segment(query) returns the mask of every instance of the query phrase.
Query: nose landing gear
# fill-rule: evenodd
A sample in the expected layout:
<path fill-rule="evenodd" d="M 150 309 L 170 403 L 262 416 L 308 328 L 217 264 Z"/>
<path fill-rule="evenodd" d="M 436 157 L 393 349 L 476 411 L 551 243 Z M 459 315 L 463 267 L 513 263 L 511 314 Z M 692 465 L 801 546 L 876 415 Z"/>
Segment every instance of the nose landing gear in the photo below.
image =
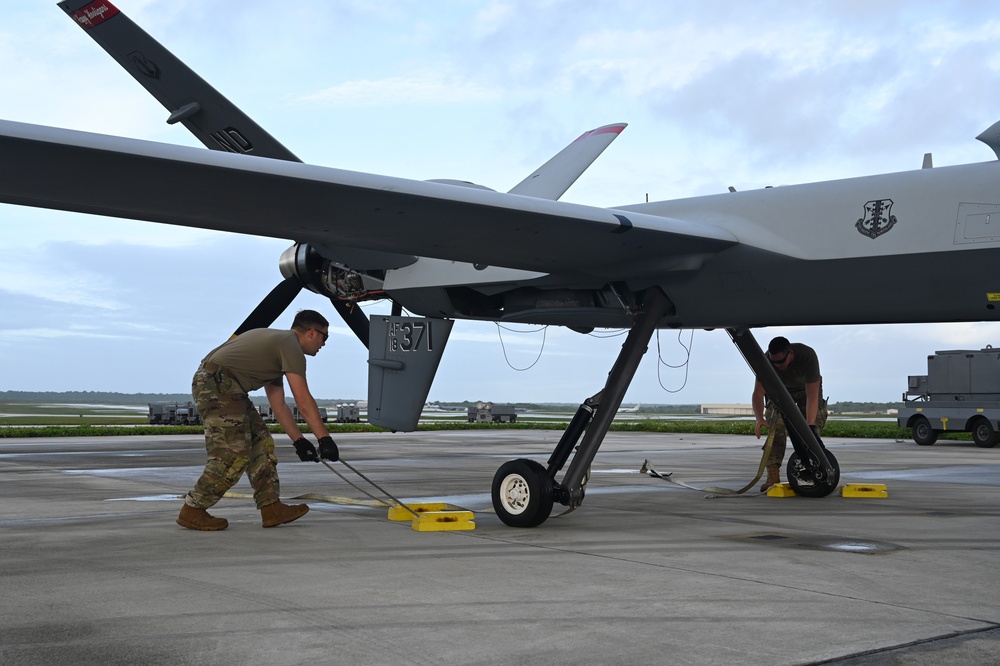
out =
<path fill-rule="evenodd" d="M 550 457 L 548 469 L 533 461 L 522 459 L 507 462 L 496 473 L 492 486 L 492 499 L 497 515 L 505 524 L 516 527 L 535 527 L 549 518 L 554 500 L 573 509 L 582 503 L 590 467 L 619 407 L 657 325 L 666 314 L 673 311 L 673 305 L 661 289 L 654 287 L 644 292 L 642 306 L 611 370 L 603 390 L 582 405 Z M 575 447 L 576 451 L 560 484 L 554 479 Z M 583 436 L 578 448 L 575 443 Z"/>
<path fill-rule="evenodd" d="M 548 519 L 554 505 L 554 482 L 541 464 L 529 459 L 516 459 L 508 462 L 501 466 L 495 475 L 492 486 L 492 495 L 495 510 L 503 523 L 514 527 L 535 527 Z"/>

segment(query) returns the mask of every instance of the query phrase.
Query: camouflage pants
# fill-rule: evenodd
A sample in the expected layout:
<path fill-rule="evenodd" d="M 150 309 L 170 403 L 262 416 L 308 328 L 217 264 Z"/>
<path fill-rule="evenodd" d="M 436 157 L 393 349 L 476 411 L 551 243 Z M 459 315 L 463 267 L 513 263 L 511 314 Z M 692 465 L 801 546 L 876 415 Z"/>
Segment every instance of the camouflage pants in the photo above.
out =
<path fill-rule="evenodd" d="M 784 420 L 777 411 L 773 402 L 769 402 L 765 407 L 764 417 L 769 426 L 774 428 L 774 437 L 770 453 L 766 462 L 767 466 L 780 466 L 783 461 L 786 449 L 787 437 L 787 432 Z M 816 425 L 821 430 L 824 426 L 828 416 L 827 399 L 821 399 L 817 410 Z M 799 403 L 798 408 L 805 414 L 805 405 Z"/>
<path fill-rule="evenodd" d="M 238 482 L 245 470 L 253 490 L 256 504 L 259 509 L 279 500 L 279 485 L 273 439 L 255 406 L 234 380 L 219 373 L 210 373 L 201 366 L 193 378 L 192 393 L 204 423 L 208 461 L 201 476 L 184 500 L 190 507 L 207 509 L 216 504 L 227 491 Z"/>

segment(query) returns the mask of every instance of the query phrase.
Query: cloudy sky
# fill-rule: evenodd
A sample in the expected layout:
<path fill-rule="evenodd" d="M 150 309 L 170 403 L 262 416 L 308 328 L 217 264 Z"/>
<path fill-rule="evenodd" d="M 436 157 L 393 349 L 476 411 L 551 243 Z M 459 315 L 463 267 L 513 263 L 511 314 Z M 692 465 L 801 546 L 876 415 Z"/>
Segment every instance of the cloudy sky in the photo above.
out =
<path fill-rule="evenodd" d="M 992 160 L 993 152 L 973 138 L 1000 117 L 1000 13 L 990 1 L 676 2 L 671 0 L 391 1 L 285 0 L 117 0 L 115 4 L 306 162 L 415 179 L 458 178 L 506 191 L 583 131 L 616 121 L 630 126 L 562 199 L 605 206 L 764 187 L 916 169 L 929 151 L 936 166 Z M 0 205 L 0 390 L 184 392 L 203 353 L 220 343 L 280 278 L 276 264 L 284 241 Z M 165 111 L 50 0 L 26 0 L 6 8 L 0 31 L 0 118 L 186 145 L 200 145 L 180 126 L 167 126 Z M 501 330 L 494 324 L 457 322 L 429 399 L 578 402 L 600 389 L 624 338 L 609 331 L 586 336 L 556 328 Z M 817 348 L 830 400 L 898 401 L 909 375 L 926 373 L 926 356 L 935 350 L 1000 346 L 1000 324 L 762 329 L 759 341 L 781 334 Z M 753 376 L 723 331 L 664 332 L 654 339 L 626 399 L 627 403 L 749 402 Z M 315 394 L 327 398 L 365 398 L 367 380 L 366 351 L 338 321 L 329 345 L 310 363 L 309 380 Z M 275 325 L 286 327 L 297 308 L 329 309 L 328 300 L 305 292 Z M 896 276 L 919 290 L 920 274 Z"/>

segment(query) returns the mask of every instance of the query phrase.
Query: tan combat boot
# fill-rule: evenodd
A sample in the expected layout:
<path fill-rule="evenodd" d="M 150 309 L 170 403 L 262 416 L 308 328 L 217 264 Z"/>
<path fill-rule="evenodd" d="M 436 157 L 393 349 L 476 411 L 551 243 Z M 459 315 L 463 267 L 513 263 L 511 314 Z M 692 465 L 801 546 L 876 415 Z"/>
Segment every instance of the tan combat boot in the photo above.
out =
<path fill-rule="evenodd" d="M 779 474 L 780 466 L 776 465 L 771 465 L 766 467 L 767 477 L 765 482 L 761 486 L 761 492 L 765 492 L 771 488 L 771 487 L 780 483 L 780 478 Z"/>
<path fill-rule="evenodd" d="M 223 518 L 217 518 L 210 515 L 206 509 L 194 508 L 184 504 L 176 521 L 180 525 L 189 529 L 204 531 L 217 531 L 226 529 L 228 525 L 228 521 Z"/>
<path fill-rule="evenodd" d="M 309 511 L 309 507 L 305 504 L 293 505 L 286 505 L 278 501 L 261 508 L 262 524 L 265 528 L 272 527 L 291 522 L 299 518 L 304 515 Z"/>

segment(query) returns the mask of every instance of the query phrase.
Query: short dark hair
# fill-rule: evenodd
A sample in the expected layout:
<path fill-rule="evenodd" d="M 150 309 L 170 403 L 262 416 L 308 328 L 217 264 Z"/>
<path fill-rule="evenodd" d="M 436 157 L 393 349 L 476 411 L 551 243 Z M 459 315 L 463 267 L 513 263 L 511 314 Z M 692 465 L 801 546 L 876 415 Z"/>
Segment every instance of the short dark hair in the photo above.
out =
<path fill-rule="evenodd" d="M 293 321 L 292 328 L 299 329 L 304 331 L 314 327 L 329 327 L 329 322 L 325 317 L 318 312 L 313 310 L 302 310 L 297 312 Z"/>
<path fill-rule="evenodd" d="M 790 343 L 788 339 L 779 335 L 771 340 L 768 347 L 768 354 L 772 356 L 784 354 L 790 349 Z"/>

